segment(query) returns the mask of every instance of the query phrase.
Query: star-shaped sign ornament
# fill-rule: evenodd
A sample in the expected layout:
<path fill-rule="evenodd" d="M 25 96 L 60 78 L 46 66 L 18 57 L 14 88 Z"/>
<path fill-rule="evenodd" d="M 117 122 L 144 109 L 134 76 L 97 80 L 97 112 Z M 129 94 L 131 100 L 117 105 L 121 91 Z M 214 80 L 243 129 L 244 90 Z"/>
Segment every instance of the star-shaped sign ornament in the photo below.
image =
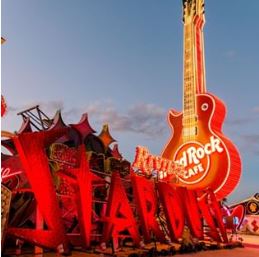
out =
<path fill-rule="evenodd" d="M 106 149 L 107 149 L 110 144 L 114 142 L 116 142 L 116 141 L 110 134 L 108 124 L 104 124 L 101 132 L 99 136 L 98 137 L 100 138 L 104 145 Z"/>
<path fill-rule="evenodd" d="M 113 157 L 120 160 L 122 159 L 122 157 L 121 153 L 120 153 L 118 148 L 118 144 L 114 144 L 112 151 L 113 152 L 111 152 Z"/>
<path fill-rule="evenodd" d="M 80 121 L 76 124 L 70 124 L 70 126 L 74 129 L 80 134 L 82 141 L 84 141 L 86 137 L 90 134 L 96 133 L 96 131 L 92 128 L 90 124 L 89 125 L 88 114 L 86 113 L 84 113 L 81 117 Z"/>

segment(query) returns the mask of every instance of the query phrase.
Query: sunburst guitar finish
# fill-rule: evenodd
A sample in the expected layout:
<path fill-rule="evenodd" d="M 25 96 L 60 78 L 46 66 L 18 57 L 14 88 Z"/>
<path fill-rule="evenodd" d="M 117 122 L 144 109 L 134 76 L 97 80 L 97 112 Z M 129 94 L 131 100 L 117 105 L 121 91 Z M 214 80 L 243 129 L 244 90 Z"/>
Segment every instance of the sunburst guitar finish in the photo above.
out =
<path fill-rule="evenodd" d="M 184 166 L 185 172 L 179 178 L 179 182 L 177 185 L 186 187 L 192 189 L 199 189 L 212 188 L 216 194 L 217 199 L 222 199 L 232 192 L 238 183 L 240 178 L 241 166 L 241 162 L 239 154 L 233 143 L 226 137 L 222 134 L 222 126 L 226 113 L 224 104 L 220 99 L 210 94 L 199 94 L 196 96 L 197 106 L 197 123 L 196 127 L 197 134 L 195 138 L 185 139 L 183 135 L 183 112 L 179 113 L 173 110 L 169 111 L 168 120 L 173 132 L 172 136 L 162 153 L 162 157 L 176 161 Z"/>

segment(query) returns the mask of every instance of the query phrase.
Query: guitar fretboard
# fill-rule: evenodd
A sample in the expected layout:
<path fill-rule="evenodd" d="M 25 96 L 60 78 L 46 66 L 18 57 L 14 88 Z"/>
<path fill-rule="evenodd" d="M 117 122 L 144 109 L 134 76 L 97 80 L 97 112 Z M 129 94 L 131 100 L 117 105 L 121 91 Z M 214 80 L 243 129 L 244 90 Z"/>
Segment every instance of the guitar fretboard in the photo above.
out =
<path fill-rule="evenodd" d="M 195 139 L 196 133 L 196 125 L 197 121 L 196 114 L 196 83 L 194 57 L 195 51 L 194 53 L 193 34 L 194 33 L 192 23 L 184 26 L 184 81 L 183 114 L 183 138 L 185 141 Z"/>
<path fill-rule="evenodd" d="M 196 137 L 198 132 L 197 129 L 197 124 L 196 95 L 198 93 L 204 93 L 206 89 L 205 88 L 205 74 L 204 59 L 203 34 L 202 30 L 204 23 L 204 0 L 189 0 L 184 2 L 183 10 L 184 10 L 183 16 L 184 26 L 184 62 L 183 91 L 184 89 L 183 98 L 183 140 L 185 141 L 194 140 Z"/>

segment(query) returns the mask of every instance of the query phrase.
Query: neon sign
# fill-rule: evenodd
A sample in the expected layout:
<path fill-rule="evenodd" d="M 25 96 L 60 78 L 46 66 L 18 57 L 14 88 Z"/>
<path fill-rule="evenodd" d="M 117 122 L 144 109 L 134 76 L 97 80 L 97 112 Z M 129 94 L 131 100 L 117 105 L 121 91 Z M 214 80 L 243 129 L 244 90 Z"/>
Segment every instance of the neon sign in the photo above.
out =
<path fill-rule="evenodd" d="M 178 176 L 179 173 L 183 172 L 183 165 L 179 163 L 181 162 L 176 162 L 171 160 L 150 154 L 148 149 L 146 147 L 138 146 L 137 145 L 135 159 L 132 165 L 132 167 L 137 169 L 142 173 L 146 175 L 151 175 L 153 171 L 159 172 L 158 173 L 158 177 L 161 179 L 166 178 L 166 177 L 171 175 Z"/>
<path fill-rule="evenodd" d="M 180 185 L 193 189 L 210 187 L 215 192 L 217 199 L 222 199 L 232 192 L 236 186 L 240 178 L 241 172 L 241 162 L 239 154 L 233 143 L 222 133 L 222 128 L 226 111 L 224 103 L 216 96 L 207 92 L 205 73 L 203 28 L 205 21 L 204 0 L 200 1 L 185 0 L 183 3 L 183 33 L 184 37 L 183 48 L 183 104 L 182 113 L 175 110 L 170 110 L 168 117 L 168 122 L 172 130 L 172 135 L 162 152 L 162 157 L 178 162 L 186 167 L 183 176 L 179 176 Z"/>
<path fill-rule="evenodd" d="M 166 219 L 169 235 L 172 241 L 177 241 L 181 238 L 185 224 L 189 227 L 192 235 L 200 239 L 204 238 L 202 218 L 210 229 L 209 236 L 219 242 L 228 242 L 219 203 L 211 189 L 201 191 L 189 190 L 185 188 L 175 187 L 164 181 L 158 181 L 155 187 L 155 180 L 140 176 L 132 172 L 130 178 L 137 210 L 141 222 L 138 223 L 118 172 L 114 170 L 111 179 L 111 185 L 107 197 L 108 201 L 99 220 L 103 224 L 101 234 L 100 245 L 108 243 L 110 239 L 120 237 L 122 232 L 126 230 L 136 246 L 141 246 L 141 233 L 145 242 L 150 242 L 152 233 L 162 243 L 165 239 L 165 232 L 161 230 L 157 217 L 158 200 L 162 204 Z M 69 253 L 68 245 L 76 242 L 85 248 L 90 247 L 93 224 L 93 215 L 91 211 L 93 200 L 93 188 L 98 185 L 107 183 L 104 179 L 96 175 L 90 170 L 89 163 L 86 157 L 84 144 L 78 148 L 79 166 L 73 169 L 74 176 L 69 179 L 76 192 L 72 198 L 76 205 L 80 228 L 80 233 L 75 235 L 73 239 L 67 234 L 64 228 L 64 223 L 51 175 L 45 150 L 46 146 L 65 133 L 61 130 L 47 131 L 20 134 L 14 137 L 14 142 L 24 168 L 24 172 L 31 187 L 30 190 L 34 195 L 44 221 L 49 229 L 8 227 L 7 232 L 8 234 L 40 246 L 56 249 L 60 252 Z M 138 148 L 135 164 L 143 167 L 154 168 L 161 171 L 172 171 L 180 165 L 157 156 L 153 156 L 144 148 Z"/>
<path fill-rule="evenodd" d="M 175 154 L 174 158 L 175 162 L 183 166 L 184 167 L 184 171 L 183 175 L 178 178 L 187 184 L 192 184 L 198 182 L 206 176 L 211 164 L 210 156 L 215 152 L 222 153 L 224 149 L 219 139 L 212 136 L 210 138 L 210 142 L 203 145 L 197 142 L 189 142 L 179 147 Z"/>

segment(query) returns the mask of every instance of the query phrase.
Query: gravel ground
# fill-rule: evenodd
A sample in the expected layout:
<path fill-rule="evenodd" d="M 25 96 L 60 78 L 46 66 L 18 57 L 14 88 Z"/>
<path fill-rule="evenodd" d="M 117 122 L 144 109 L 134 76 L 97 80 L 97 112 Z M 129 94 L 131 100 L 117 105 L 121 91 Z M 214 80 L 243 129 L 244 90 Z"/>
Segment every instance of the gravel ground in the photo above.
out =
<path fill-rule="evenodd" d="M 235 257 L 259 257 L 259 249 L 251 248 L 234 248 L 236 249 L 224 250 L 226 249 L 221 250 L 211 251 L 205 251 L 192 254 L 186 254 L 177 255 L 175 256 L 187 257 L 191 257 L 189 256 L 196 257 L 230 257 L 228 256 Z"/>
<path fill-rule="evenodd" d="M 180 257 L 230 257 L 228 256 L 235 257 L 258 257 L 259 255 L 259 249 L 257 248 L 236 248 L 234 249 L 229 249 L 215 250 L 203 251 L 195 253 L 185 254 L 179 254 L 173 256 Z M 82 252 L 73 252 L 71 256 L 76 257 L 105 257 L 109 257 L 113 255 L 95 254 L 90 254 Z M 46 253 L 42 256 L 47 257 L 53 257 L 58 256 L 54 253 Z M 122 253 L 117 253 L 117 257 L 124 257 L 128 256 L 128 253 L 124 252 Z M 21 257 L 29 257 L 36 256 L 40 257 L 42 255 L 37 255 L 26 254 L 22 255 L 18 255 Z"/>

